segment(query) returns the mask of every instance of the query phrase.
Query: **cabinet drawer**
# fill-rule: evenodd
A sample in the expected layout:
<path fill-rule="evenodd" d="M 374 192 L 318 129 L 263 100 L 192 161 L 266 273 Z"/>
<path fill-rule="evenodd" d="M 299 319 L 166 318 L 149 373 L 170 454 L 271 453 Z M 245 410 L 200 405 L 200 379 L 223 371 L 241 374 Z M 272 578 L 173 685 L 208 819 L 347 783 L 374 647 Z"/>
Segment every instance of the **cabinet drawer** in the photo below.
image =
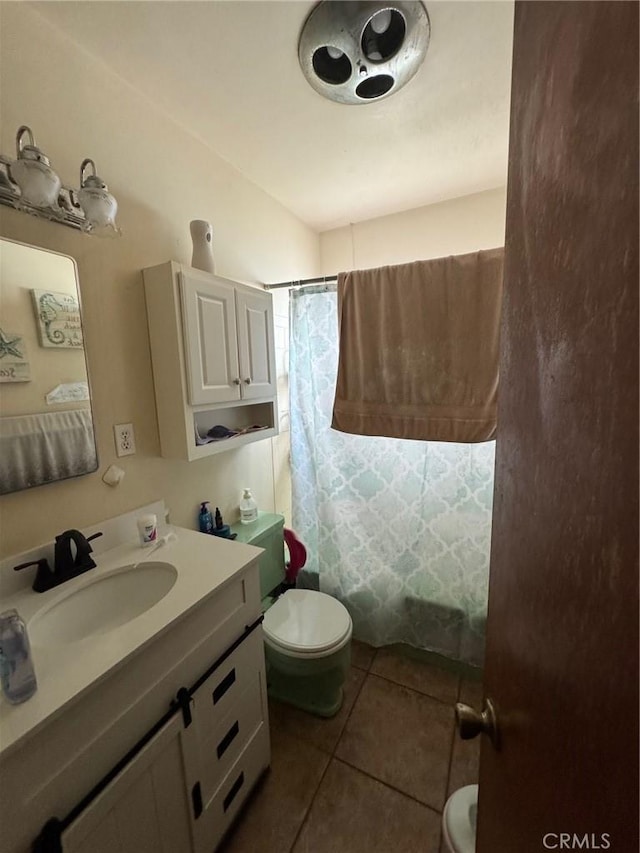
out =
<path fill-rule="evenodd" d="M 202 762 L 201 778 L 202 794 L 205 800 L 210 799 L 225 776 L 251 738 L 265 721 L 262 672 L 255 672 L 248 686 L 209 738 L 198 743 Z"/>
<path fill-rule="evenodd" d="M 269 766 L 270 754 L 268 725 L 265 720 L 259 726 L 218 787 L 213 797 L 205 804 L 202 812 L 194 825 L 195 847 L 197 853 L 211 853 L 217 846 L 237 814 L 245 800 L 261 774 Z"/>
<path fill-rule="evenodd" d="M 194 693 L 192 711 L 200 750 L 214 740 L 222 723 L 236 706 L 249 687 L 259 681 L 261 673 L 264 669 L 264 656 L 262 627 L 258 626 Z M 266 714 L 266 697 L 261 696 L 260 700 Z"/>

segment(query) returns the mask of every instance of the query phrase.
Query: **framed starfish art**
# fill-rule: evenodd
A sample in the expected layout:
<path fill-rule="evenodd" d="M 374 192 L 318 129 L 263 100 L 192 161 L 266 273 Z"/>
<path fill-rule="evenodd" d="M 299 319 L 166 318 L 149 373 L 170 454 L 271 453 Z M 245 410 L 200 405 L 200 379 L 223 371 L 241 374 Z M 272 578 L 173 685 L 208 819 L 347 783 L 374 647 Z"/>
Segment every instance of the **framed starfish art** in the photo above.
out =
<path fill-rule="evenodd" d="M 30 367 L 26 352 L 26 347 L 22 336 L 15 333 L 6 333 L 0 328 L 0 382 L 23 382 L 31 380 Z"/>

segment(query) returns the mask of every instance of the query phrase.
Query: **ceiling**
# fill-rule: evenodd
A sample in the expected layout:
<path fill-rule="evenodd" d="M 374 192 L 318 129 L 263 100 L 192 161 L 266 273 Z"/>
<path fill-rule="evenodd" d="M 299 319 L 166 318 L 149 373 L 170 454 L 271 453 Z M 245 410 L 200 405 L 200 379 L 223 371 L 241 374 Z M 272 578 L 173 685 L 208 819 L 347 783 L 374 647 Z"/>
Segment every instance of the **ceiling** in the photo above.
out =
<path fill-rule="evenodd" d="M 513 2 L 425 2 L 431 21 L 431 41 L 424 65 L 403 89 L 380 101 L 350 107 L 324 99 L 305 81 L 298 64 L 297 45 L 300 30 L 314 3 L 303 0 L 211 0 L 205 2 L 47 2 L 34 4 L 38 11 L 243 174 L 318 231 L 496 187 L 506 184 Z"/>

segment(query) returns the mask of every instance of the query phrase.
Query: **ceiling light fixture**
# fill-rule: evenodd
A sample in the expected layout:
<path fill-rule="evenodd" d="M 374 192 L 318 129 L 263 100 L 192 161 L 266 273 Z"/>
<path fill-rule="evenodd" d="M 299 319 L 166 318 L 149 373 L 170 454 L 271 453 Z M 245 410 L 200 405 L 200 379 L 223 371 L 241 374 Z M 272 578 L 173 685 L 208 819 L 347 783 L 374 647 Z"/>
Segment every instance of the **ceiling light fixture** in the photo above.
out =
<path fill-rule="evenodd" d="M 317 92 L 327 98 L 343 104 L 360 104 L 378 100 L 397 91 L 415 75 L 425 58 L 430 38 L 430 22 L 425 6 L 420 2 L 376 2 L 372 0 L 322 0 L 312 10 L 303 27 L 298 44 L 299 61 L 306 79 Z"/>

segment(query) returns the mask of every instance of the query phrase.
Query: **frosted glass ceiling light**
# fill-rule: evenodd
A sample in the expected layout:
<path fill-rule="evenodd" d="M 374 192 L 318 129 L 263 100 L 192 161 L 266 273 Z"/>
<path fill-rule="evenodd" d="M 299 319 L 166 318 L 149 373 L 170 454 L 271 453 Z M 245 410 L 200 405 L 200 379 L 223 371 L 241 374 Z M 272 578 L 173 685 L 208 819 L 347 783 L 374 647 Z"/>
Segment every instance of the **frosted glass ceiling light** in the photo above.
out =
<path fill-rule="evenodd" d="M 17 130 L 16 141 L 16 158 L 11 167 L 11 176 L 20 189 L 20 205 L 31 205 L 42 208 L 51 207 L 56 204 L 61 185 L 60 179 L 50 166 L 49 160 L 37 146 L 31 129 L 27 126 L 22 126 Z M 23 139 L 26 134 L 29 139 L 29 144 L 23 145 Z"/>
<path fill-rule="evenodd" d="M 320 94 L 327 98 L 343 104 L 361 104 L 387 96 L 397 91 L 415 75 L 425 58 L 430 38 L 430 22 L 425 6 L 417 0 L 413 2 L 378 2 L 370 0 L 322 0 L 314 8 L 303 26 L 298 45 L 299 60 L 303 73 L 312 87 Z"/>
<path fill-rule="evenodd" d="M 82 230 L 101 236 L 114 236 L 120 233 L 115 221 L 117 210 L 117 203 L 115 198 L 109 193 L 107 185 L 97 176 L 95 164 L 91 159 L 87 158 L 81 163 L 80 178 L 80 188 L 78 192 L 78 200 L 85 215 L 85 223 Z M 85 171 L 90 166 L 93 173 L 85 177 Z"/>

